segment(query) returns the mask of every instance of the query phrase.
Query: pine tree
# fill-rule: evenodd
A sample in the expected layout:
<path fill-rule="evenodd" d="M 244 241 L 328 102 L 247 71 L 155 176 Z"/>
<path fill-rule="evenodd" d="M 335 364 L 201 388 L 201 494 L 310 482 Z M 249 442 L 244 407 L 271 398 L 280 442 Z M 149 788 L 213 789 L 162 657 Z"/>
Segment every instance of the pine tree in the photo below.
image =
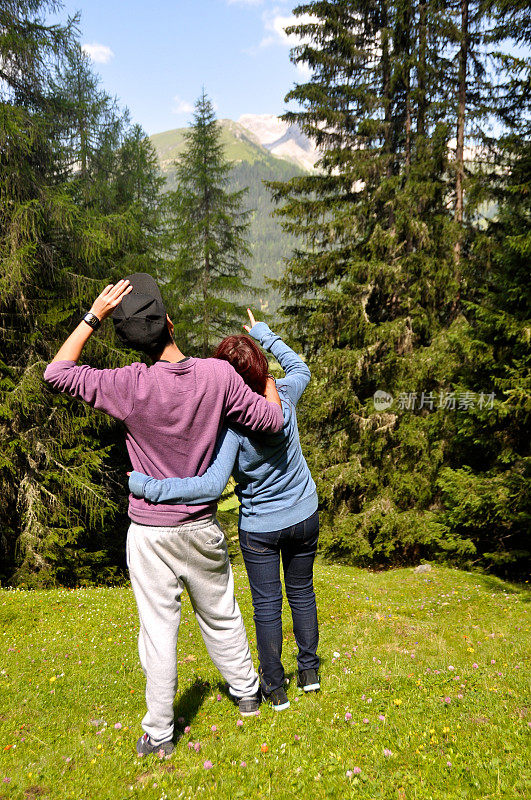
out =
<path fill-rule="evenodd" d="M 436 2 L 417 3 L 395 0 L 376 4 L 340 0 L 302 4 L 294 12 L 296 16 L 310 15 L 310 21 L 290 28 L 306 41 L 292 52 L 295 63 L 305 62 L 312 70 L 311 80 L 294 88 L 285 99 L 297 101 L 302 109 L 284 116 L 299 125 L 322 149 L 319 174 L 271 185 L 287 230 L 303 237 L 305 244 L 289 260 L 282 285 L 291 329 L 311 362 L 313 381 L 305 402 L 306 440 L 324 511 L 324 542 L 327 553 L 375 563 L 395 562 L 443 552 L 464 559 L 474 554 L 474 544 L 439 513 L 442 502 L 438 477 L 464 416 L 447 409 L 439 398 L 462 388 L 462 351 L 454 343 L 463 341 L 469 325 L 463 313 L 473 277 L 463 259 L 474 243 L 473 212 L 468 216 L 465 245 L 465 210 L 456 211 L 464 190 L 449 159 L 451 140 L 459 129 L 459 147 L 465 146 L 465 127 L 486 117 L 485 92 L 474 94 L 476 86 L 458 52 L 466 38 L 468 57 L 477 61 L 485 23 L 475 5 L 473 43 L 468 32 L 456 27 L 455 8 Z M 376 409 L 373 398 L 376 390 L 385 390 L 396 398 L 388 410 Z M 460 103 L 459 76 L 467 78 L 465 107 Z M 481 76 L 484 64 L 478 61 L 474 73 Z M 467 191 L 474 184 L 467 174 Z"/>
<path fill-rule="evenodd" d="M 209 356 L 216 339 L 241 326 L 244 309 L 237 301 L 238 295 L 249 288 L 245 282 L 250 274 L 245 262 L 250 253 L 246 242 L 249 213 L 242 210 L 244 190 L 230 192 L 227 188 L 231 166 L 224 158 L 219 129 L 211 102 L 204 92 L 196 104 L 193 123 L 186 135 L 186 143 L 184 151 L 176 164 L 177 189 L 166 194 L 166 215 L 167 229 L 166 262 L 163 268 L 163 274 L 168 282 L 167 296 L 171 297 L 170 310 L 174 308 L 175 336 L 182 347 L 200 353 L 203 358 Z"/>
<path fill-rule="evenodd" d="M 3 580 L 24 585 L 79 582 L 116 574 L 117 559 L 111 553 L 115 541 L 124 541 L 116 532 L 117 495 L 122 493 L 123 474 L 112 470 L 118 429 L 99 414 L 63 396 L 54 396 L 42 381 L 43 370 L 80 315 L 132 250 L 141 253 L 145 262 L 150 233 L 143 230 L 142 197 L 123 184 L 128 147 L 139 138 L 116 111 L 116 103 L 99 91 L 79 47 L 74 23 L 48 26 L 46 17 L 56 4 L 43 0 L 3 3 L 0 20 L 1 116 L 0 143 L 0 469 L 4 498 L 0 518 Z M 110 337 L 96 336 L 87 357 L 97 366 L 117 366 L 127 356 L 117 351 Z M 157 186 L 157 176 L 147 171 L 144 183 Z M 152 150 L 145 144 L 145 159 L 153 159 Z M 110 525 L 115 538 L 104 539 Z M 151 190 L 145 206 L 153 206 Z"/>
<path fill-rule="evenodd" d="M 530 61 L 522 47 L 513 47 L 512 55 L 502 51 L 507 38 L 521 46 L 529 42 L 531 31 L 527 3 L 502 3 L 488 7 L 491 16 L 496 11 L 496 25 L 491 25 L 487 38 L 495 63 L 492 112 L 502 133 L 489 149 L 489 155 L 475 171 L 468 195 L 470 215 L 482 221 L 473 242 L 468 266 L 469 283 L 475 287 L 465 308 L 469 325 L 459 343 L 460 379 L 463 386 L 472 390 L 490 385 L 500 399 L 494 412 L 482 408 L 464 418 L 448 449 L 447 465 L 439 476 L 445 524 L 470 543 L 474 563 L 520 577 L 528 573 L 531 553 L 527 536 L 531 521 L 531 381 L 529 256 L 531 252 L 531 202 L 530 95 L 529 91 Z M 486 220 L 482 214 L 486 209 L 491 212 Z"/>

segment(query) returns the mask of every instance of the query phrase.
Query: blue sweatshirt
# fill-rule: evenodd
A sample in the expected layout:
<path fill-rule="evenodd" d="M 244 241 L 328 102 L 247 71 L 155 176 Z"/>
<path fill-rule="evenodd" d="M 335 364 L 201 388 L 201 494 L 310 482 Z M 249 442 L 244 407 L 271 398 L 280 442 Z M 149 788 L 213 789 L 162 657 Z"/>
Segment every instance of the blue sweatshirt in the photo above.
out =
<path fill-rule="evenodd" d="M 133 494 L 153 503 L 169 503 L 204 504 L 220 497 L 232 473 L 236 483 L 236 493 L 240 501 L 240 528 L 247 531 L 258 532 L 277 530 L 297 524 L 313 514 L 317 508 L 318 503 L 315 485 L 301 450 L 296 417 L 296 406 L 310 379 L 310 371 L 302 359 L 262 322 L 258 322 L 249 332 L 262 346 L 276 357 L 285 373 L 285 377 L 275 383 L 281 399 L 284 422 L 283 430 L 276 434 L 265 434 L 250 435 L 234 426 L 224 428 L 218 440 L 212 463 L 203 475 L 189 478 L 169 478 L 158 480 L 138 472 L 131 472 L 129 487 Z"/>

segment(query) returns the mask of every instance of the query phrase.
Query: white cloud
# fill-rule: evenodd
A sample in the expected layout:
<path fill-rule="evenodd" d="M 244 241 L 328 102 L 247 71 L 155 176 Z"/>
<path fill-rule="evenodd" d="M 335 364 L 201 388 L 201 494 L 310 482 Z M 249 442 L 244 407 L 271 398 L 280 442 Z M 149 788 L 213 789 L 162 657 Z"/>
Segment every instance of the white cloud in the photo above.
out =
<path fill-rule="evenodd" d="M 291 15 L 273 14 L 267 13 L 263 15 L 266 34 L 260 43 L 260 47 L 266 47 L 274 45 L 283 45 L 291 48 L 310 41 L 309 37 L 300 37 L 295 34 L 288 35 L 285 31 L 285 27 L 304 24 L 318 21 L 309 14 L 305 14 L 298 17 Z"/>
<path fill-rule="evenodd" d="M 86 43 L 81 46 L 82 51 L 88 55 L 91 60 L 97 63 L 108 63 L 114 56 L 114 54 L 110 47 L 97 43 Z"/>
<path fill-rule="evenodd" d="M 194 108 L 192 104 L 187 101 L 182 99 L 177 95 L 173 99 L 175 104 L 172 109 L 172 113 L 177 114 L 189 114 L 193 112 Z"/>

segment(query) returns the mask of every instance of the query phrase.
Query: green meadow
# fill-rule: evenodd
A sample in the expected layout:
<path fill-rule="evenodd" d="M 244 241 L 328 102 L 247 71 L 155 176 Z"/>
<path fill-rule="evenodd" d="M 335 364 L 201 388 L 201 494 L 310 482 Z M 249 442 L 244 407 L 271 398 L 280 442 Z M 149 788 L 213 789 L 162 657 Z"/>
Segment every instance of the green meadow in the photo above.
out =
<path fill-rule="evenodd" d="M 406 569 L 377 573 L 319 562 L 316 567 L 323 691 L 306 696 L 295 687 L 295 645 L 287 607 L 285 611 L 284 663 L 290 680 L 288 692 L 292 707 L 281 713 L 263 705 L 258 716 L 241 720 L 205 650 L 187 597 L 184 602 L 178 654 L 181 681 L 175 703 L 176 749 L 170 760 L 136 756 L 135 745 L 144 711 L 144 684 L 136 649 L 137 615 L 130 588 L 98 588 L 42 591 L 0 590 L 0 799 L 70 798 L 74 800 L 208 798 L 351 798 L 524 798 L 530 796 L 529 754 L 531 711 L 529 684 L 529 594 L 526 586 L 516 586 L 488 576 L 437 568 L 422 574 Z M 243 566 L 235 564 L 236 591 L 255 653 L 251 600 Z"/>

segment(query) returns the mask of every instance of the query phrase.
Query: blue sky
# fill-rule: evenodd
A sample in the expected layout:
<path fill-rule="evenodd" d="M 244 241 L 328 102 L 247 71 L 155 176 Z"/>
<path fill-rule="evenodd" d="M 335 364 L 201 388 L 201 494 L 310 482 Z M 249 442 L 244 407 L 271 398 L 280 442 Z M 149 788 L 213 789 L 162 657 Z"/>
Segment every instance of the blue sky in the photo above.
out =
<path fill-rule="evenodd" d="M 203 86 L 214 103 L 218 117 L 236 119 L 243 113 L 280 114 L 285 109 L 284 96 L 294 83 L 305 79 L 304 73 L 291 64 L 289 57 L 290 43 L 282 29 L 289 24 L 294 3 L 263 0 L 167 0 L 66 0 L 60 16 L 64 19 L 77 11 L 81 12 L 81 41 L 94 63 L 95 70 L 101 77 L 103 87 L 130 109 L 133 120 L 140 123 L 149 134 L 187 125 L 191 118 L 191 110 Z"/>

